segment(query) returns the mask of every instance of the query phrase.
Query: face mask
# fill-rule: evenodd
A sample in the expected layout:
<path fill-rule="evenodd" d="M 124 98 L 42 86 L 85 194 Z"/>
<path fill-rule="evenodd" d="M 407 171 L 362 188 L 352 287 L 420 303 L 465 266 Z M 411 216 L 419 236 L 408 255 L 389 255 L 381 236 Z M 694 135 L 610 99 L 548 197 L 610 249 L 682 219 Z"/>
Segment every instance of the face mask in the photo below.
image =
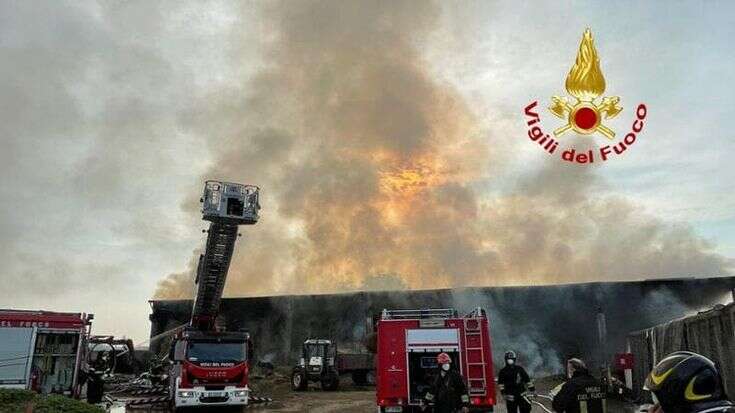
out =
<path fill-rule="evenodd" d="M 451 364 L 442 364 L 441 368 L 445 371 L 449 371 L 451 366 L 449 365 Z"/>
<path fill-rule="evenodd" d="M 514 365 L 515 361 L 514 359 L 509 359 L 506 361 L 508 365 Z"/>

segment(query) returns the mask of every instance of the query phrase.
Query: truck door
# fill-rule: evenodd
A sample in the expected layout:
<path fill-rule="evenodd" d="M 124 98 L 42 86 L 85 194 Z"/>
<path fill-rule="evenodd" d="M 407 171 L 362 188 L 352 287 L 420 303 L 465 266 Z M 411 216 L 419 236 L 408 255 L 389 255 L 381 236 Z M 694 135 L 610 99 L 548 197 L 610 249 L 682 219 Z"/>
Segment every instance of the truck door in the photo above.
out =
<path fill-rule="evenodd" d="M 0 388 L 5 388 L 28 389 L 31 377 L 31 367 L 33 359 L 33 351 L 35 346 L 36 332 L 36 327 L 10 327 L 6 328 L 0 328 Z"/>
<path fill-rule="evenodd" d="M 422 329 L 406 329 L 406 345 L 407 349 L 409 401 L 412 404 L 416 404 L 423 398 L 433 382 L 438 371 L 436 360 L 438 354 L 444 352 L 450 356 L 454 365 L 459 367 L 458 371 L 462 374 L 459 338 L 458 328 L 426 328 Z"/>

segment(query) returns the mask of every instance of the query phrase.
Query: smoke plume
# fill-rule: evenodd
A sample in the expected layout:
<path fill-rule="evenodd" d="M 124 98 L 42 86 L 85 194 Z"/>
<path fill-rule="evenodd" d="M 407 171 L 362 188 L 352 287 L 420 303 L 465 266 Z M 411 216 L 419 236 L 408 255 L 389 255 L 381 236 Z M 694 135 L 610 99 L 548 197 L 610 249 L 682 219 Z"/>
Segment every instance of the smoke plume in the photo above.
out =
<path fill-rule="evenodd" d="M 439 7 L 400 1 L 356 2 L 308 1 L 267 4 L 260 12 L 264 64 L 238 88 L 231 86 L 205 97 L 182 121 L 189 133 L 206 137 L 214 160 L 202 179 L 219 179 L 261 185 L 262 220 L 255 226 L 243 229 L 230 270 L 226 293 L 230 295 L 326 292 L 344 289 L 375 288 L 375 279 L 390 274 L 390 279 L 410 288 L 551 283 L 604 279 L 615 280 L 665 276 L 724 275 L 731 272 L 731 264 L 687 226 L 671 225 L 643 213 L 632 201 L 605 193 L 593 169 L 564 165 L 556 159 L 532 167 L 514 189 L 490 196 L 479 188 L 493 185 L 507 154 L 494 151 L 488 136 L 465 99 L 453 87 L 436 76 L 422 56 L 425 40 L 439 24 Z M 155 294 L 160 298 L 180 298 L 190 291 L 197 260 L 193 258 L 187 271 L 164 278 Z M 197 205 L 189 201 L 184 207 L 194 215 Z"/>

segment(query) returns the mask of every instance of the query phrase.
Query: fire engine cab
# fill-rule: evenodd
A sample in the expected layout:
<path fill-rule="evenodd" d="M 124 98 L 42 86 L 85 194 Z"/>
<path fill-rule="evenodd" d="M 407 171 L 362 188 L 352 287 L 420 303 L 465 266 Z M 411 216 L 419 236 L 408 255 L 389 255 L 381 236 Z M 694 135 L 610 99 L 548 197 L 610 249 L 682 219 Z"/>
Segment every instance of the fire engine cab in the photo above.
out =
<path fill-rule="evenodd" d="M 464 379 L 467 386 L 473 411 L 492 411 L 495 403 L 495 387 L 488 320 L 485 310 L 479 307 L 467 315 L 461 317 L 455 309 L 383 310 L 377 325 L 377 353 L 376 390 L 377 402 L 380 412 L 397 412 L 418 411 L 431 384 L 438 371 L 436 356 L 443 352 L 448 354 Z"/>
<path fill-rule="evenodd" d="M 45 394 L 51 393 L 62 394 L 78 398 L 81 391 L 80 372 L 86 353 L 87 342 L 91 328 L 92 314 L 76 313 L 64 313 L 45 311 L 11 310 L 0 310 L 0 388 L 30 389 Z"/>

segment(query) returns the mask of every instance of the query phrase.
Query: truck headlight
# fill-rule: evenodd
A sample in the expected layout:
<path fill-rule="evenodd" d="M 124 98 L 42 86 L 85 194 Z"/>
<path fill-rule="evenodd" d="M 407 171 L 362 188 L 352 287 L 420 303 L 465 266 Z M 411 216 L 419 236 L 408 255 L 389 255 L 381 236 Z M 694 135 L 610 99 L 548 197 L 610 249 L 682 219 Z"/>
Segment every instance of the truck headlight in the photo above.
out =
<path fill-rule="evenodd" d="M 192 391 L 180 391 L 179 390 L 178 395 L 180 398 L 190 398 L 195 396 L 195 393 Z"/>
<path fill-rule="evenodd" d="M 237 390 L 239 391 L 234 391 L 233 394 L 234 397 L 246 397 L 248 393 L 246 390 Z"/>

